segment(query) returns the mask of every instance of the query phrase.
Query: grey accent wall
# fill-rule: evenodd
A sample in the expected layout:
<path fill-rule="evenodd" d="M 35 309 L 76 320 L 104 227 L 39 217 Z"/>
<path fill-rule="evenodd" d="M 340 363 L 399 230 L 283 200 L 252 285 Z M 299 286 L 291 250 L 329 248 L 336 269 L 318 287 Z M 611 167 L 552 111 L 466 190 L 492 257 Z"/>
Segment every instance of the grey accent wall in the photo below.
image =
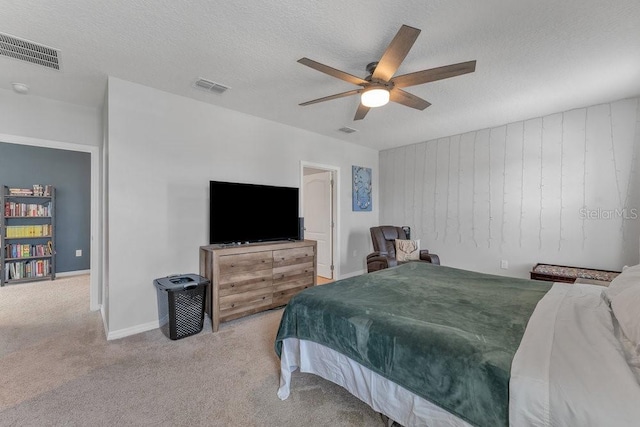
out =
<path fill-rule="evenodd" d="M 0 141 L 0 185 L 23 187 L 30 187 L 34 184 L 50 184 L 56 187 L 56 273 L 90 269 L 90 154 L 88 153 L 5 143 Z M 82 250 L 82 256 L 76 257 L 77 249 Z"/>

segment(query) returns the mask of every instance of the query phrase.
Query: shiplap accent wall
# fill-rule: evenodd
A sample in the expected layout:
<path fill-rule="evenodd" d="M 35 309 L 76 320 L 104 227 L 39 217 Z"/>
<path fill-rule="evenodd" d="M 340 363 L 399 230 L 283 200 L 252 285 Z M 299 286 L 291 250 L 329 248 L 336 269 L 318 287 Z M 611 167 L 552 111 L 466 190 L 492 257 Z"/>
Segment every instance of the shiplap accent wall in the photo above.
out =
<path fill-rule="evenodd" d="M 640 197 L 637 151 L 640 141 L 640 99 L 635 98 L 565 112 L 380 152 L 380 170 L 381 224 L 411 225 L 413 238 L 421 238 L 421 246 L 439 254 L 444 265 L 497 274 L 526 277 L 534 264 L 540 262 L 618 270 L 624 265 L 638 264 Z M 509 270 L 501 269 L 501 260 L 508 261 Z"/>

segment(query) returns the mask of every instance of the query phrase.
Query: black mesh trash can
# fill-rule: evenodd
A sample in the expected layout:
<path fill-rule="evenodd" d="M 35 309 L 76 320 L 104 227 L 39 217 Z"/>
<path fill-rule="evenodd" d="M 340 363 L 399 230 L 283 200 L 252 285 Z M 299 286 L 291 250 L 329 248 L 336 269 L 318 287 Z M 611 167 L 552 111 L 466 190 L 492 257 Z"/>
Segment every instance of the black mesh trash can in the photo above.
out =
<path fill-rule="evenodd" d="M 194 274 L 184 274 L 155 279 L 153 284 L 157 287 L 158 299 L 158 309 L 163 331 L 170 339 L 175 340 L 187 337 L 201 332 L 203 327 L 207 285 L 211 282 L 207 278 Z"/>

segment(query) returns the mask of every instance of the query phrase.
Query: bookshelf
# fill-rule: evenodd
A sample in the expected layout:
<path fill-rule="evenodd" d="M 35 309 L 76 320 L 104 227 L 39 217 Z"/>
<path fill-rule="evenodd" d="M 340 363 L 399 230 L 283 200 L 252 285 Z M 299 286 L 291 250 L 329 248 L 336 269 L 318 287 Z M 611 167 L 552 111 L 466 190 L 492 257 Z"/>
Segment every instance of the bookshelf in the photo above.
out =
<path fill-rule="evenodd" d="M 34 281 L 39 280 L 54 280 L 55 274 L 55 187 L 48 185 L 35 185 L 31 188 L 21 188 L 5 186 L 1 186 L 0 203 L 0 285 Z"/>

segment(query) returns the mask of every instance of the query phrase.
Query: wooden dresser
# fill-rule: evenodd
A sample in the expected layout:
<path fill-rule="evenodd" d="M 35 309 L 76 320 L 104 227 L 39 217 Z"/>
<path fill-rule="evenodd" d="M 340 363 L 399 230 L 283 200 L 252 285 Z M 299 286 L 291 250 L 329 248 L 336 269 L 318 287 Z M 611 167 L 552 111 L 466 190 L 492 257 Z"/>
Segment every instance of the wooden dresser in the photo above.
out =
<path fill-rule="evenodd" d="M 285 305 L 292 296 L 304 289 L 316 285 L 317 253 L 316 241 L 293 241 L 289 242 L 266 243 L 239 245 L 212 245 L 200 247 L 200 274 L 211 281 L 211 289 L 207 303 L 207 310 L 212 322 L 212 331 L 217 332 L 220 323 L 276 307 Z"/>

